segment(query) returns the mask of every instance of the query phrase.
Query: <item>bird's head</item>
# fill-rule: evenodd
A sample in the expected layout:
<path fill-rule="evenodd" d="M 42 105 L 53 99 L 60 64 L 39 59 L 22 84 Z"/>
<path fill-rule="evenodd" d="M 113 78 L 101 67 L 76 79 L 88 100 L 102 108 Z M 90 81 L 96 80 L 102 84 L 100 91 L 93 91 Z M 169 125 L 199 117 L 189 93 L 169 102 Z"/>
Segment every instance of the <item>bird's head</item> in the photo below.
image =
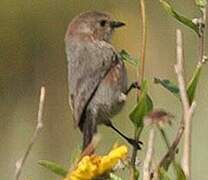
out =
<path fill-rule="evenodd" d="M 81 14 L 73 19 L 69 26 L 66 34 L 66 38 L 69 37 L 79 37 L 81 38 L 92 37 L 96 40 L 105 40 L 103 41 L 110 42 L 111 40 L 112 34 L 115 29 L 121 27 L 125 25 L 124 23 L 119 21 L 115 21 L 111 15 L 107 13 L 96 11 L 90 11 Z"/>

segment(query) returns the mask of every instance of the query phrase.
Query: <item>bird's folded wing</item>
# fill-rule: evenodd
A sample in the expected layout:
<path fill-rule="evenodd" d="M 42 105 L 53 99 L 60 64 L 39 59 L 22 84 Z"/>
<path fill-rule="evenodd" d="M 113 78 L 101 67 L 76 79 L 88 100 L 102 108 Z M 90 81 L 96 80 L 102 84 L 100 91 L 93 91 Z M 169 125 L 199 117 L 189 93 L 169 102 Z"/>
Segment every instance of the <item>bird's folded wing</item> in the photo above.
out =
<path fill-rule="evenodd" d="M 117 58 L 116 52 L 113 47 L 109 44 L 105 42 L 99 42 L 87 43 L 82 43 L 82 47 L 79 47 L 74 53 L 70 55 L 68 66 L 69 70 L 69 85 L 71 102 L 75 124 L 80 126 L 82 125 L 81 118 L 83 113 L 96 91 L 100 83 L 114 64 L 116 64 Z"/>

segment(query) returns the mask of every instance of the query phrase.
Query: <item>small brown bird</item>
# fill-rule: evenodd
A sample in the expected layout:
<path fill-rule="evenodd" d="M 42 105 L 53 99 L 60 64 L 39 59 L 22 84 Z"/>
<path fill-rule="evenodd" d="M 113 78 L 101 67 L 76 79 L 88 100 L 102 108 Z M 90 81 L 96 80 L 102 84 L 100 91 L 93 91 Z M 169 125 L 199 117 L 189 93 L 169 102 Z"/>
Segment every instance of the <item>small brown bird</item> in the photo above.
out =
<path fill-rule="evenodd" d="M 83 134 L 83 149 L 85 149 L 90 143 L 97 130 L 97 124 L 104 124 L 112 128 L 128 141 L 130 143 L 139 148 L 138 143 L 123 134 L 114 127 L 110 119 L 121 110 L 126 98 L 126 95 L 134 85 L 132 85 L 128 90 L 127 85 L 127 74 L 125 66 L 118 53 L 112 45 L 110 40 L 115 29 L 124 26 L 125 24 L 118 21 L 114 21 L 112 16 L 110 14 L 97 11 L 89 11 L 74 18 L 69 25 L 68 29 L 65 36 L 65 42 L 68 65 L 69 97 L 75 123 L 80 129 Z"/>

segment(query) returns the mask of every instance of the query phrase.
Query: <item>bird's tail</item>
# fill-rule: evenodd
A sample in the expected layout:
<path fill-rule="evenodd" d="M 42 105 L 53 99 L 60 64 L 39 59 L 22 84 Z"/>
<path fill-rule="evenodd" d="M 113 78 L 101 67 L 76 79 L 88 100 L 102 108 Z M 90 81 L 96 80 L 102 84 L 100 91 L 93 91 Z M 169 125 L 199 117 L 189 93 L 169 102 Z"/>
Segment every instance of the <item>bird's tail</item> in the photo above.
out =
<path fill-rule="evenodd" d="M 82 150 L 85 150 L 89 145 L 92 141 L 93 137 L 96 133 L 97 130 L 96 125 L 95 117 L 93 117 L 92 113 L 88 111 L 89 112 L 86 112 L 84 121 L 83 122 L 83 126 L 82 130 L 83 134 L 83 145 Z"/>

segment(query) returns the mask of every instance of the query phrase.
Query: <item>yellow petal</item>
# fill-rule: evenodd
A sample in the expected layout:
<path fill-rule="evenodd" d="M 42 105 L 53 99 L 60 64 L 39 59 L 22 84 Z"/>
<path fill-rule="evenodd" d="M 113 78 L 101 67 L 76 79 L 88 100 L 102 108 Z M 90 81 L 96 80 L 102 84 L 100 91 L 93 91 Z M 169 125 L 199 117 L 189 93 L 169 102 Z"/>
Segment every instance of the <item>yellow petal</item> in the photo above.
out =
<path fill-rule="evenodd" d="M 96 174 L 97 166 L 91 162 L 91 157 L 87 156 L 85 156 L 78 164 L 77 168 L 69 174 L 69 178 L 66 180 L 91 180 Z"/>
<path fill-rule="evenodd" d="M 96 177 L 101 175 L 109 171 L 116 165 L 119 160 L 125 158 L 127 154 L 128 151 L 126 146 L 120 146 L 115 148 L 107 155 L 102 157 L 97 155 L 87 156 L 83 157 L 81 161 L 80 161 L 75 169 L 67 175 L 67 177 L 63 180 L 91 180 Z"/>
<path fill-rule="evenodd" d="M 117 164 L 119 160 L 124 158 L 125 157 L 126 157 L 128 151 L 126 146 L 121 146 L 119 147 L 118 147 L 112 150 L 107 156 L 103 156 L 103 157 L 99 166 L 99 174 L 102 174 L 110 170 Z"/>

